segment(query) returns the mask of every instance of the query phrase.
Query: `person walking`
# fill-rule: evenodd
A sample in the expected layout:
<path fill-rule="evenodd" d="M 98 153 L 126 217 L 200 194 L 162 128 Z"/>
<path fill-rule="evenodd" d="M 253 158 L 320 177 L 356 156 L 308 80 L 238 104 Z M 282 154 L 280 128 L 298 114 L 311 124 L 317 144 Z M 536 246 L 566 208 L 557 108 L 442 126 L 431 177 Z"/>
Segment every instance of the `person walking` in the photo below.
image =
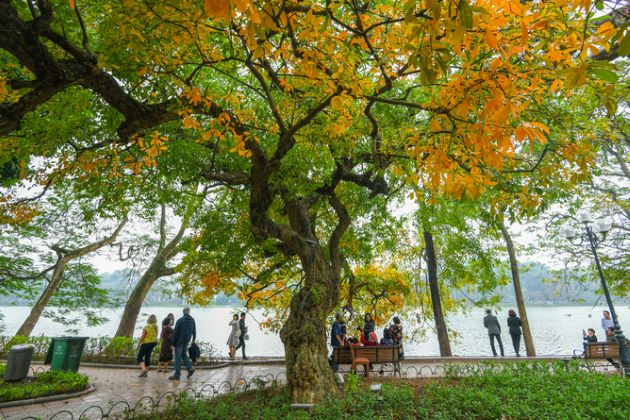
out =
<path fill-rule="evenodd" d="M 488 333 L 491 347 L 494 357 L 498 356 L 497 355 L 494 340 L 496 339 L 499 345 L 500 351 L 502 358 L 504 355 L 504 350 L 500 336 L 501 330 L 499 322 L 496 316 L 493 315 L 491 309 L 486 309 L 486 315 L 484 318 L 484 326 L 488 329 Z"/>
<path fill-rule="evenodd" d="M 611 315 L 608 310 L 604 310 L 603 313 L 603 317 L 601 320 L 601 326 L 604 331 L 604 336 L 606 337 L 608 332 L 608 328 L 615 328 L 614 323 L 615 322 L 611 319 Z"/>
<path fill-rule="evenodd" d="M 138 345 L 138 350 L 137 361 L 141 370 L 139 377 L 147 377 L 150 365 L 150 360 L 152 352 L 157 343 L 158 328 L 157 325 L 157 319 L 155 315 L 150 315 L 147 321 L 147 325 L 143 329 Z"/>
<path fill-rule="evenodd" d="M 521 328 L 522 324 L 520 319 L 514 310 L 510 309 L 508 312 L 507 324 L 509 329 L 509 333 L 511 337 L 514 349 L 517 357 L 520 357 L 519 350 L 520 352 L 520 341 L 522 333 Z"/>
<path fill-rule="evenodd" d="M 333 355 L 331 356 L 331 360 L 334 360 L 334 349 L 345 345 L 345 339 L 342 325 L 344 324 L 343 317 L 341 313 L 337 313 L 335 316 L 335 320 L 332 325 L 331 332 L 331 345 L 333 348 Z M 334 372 L 337 372 L 339 365 L 333 362 L 332 367 Z"/>
<path fill-rule="evenodd" d="M 171 313 L 162 322 L 162 329 L 160 337 L 161 339 L 161 344 L 158 362 L 158 372 L 167 372 L 169 363 L 173 358 L 173 330 L 174 318 Z"/>
<path fill-rule="evenodd" d="M 240 347 L 242 350 L 242 358 L 243 360 L 247 360 L 247 358 L 245 354 L 245 341 L 248 337 L 247 336 L 247 327 L 245 323 L 246 313 L 242 312 L 240 316 L 239 325 L 240 333 L 238 346 L 236 348 L 236 352 Z"/>
<path fill-rule="evenodd" d="M 188 355 L 188 345 L 190 341 L 195 342 L 196 338 L 196 326 L 195 321 L 191 315 L 190 317 L 190 308 L 183 308 L 183 316 L 177 320 L 173 333 L 174 361 L 174 374 L 168 378 L 171 380 L 179 380 L 180 378 L 181 363 L 183 361 L 189 377 L 193 375 L 194 371 L 193 367 Z"/>
<path fill-rule="evenodd" d="M 232 361 L 235 359 L 236 347 L 238 347 L 240 334 L 241 334 L 239 326 L 239 318 L 237 314 L 234 314 L 232 320 L 229 324 L 232 328 L 226 344 L 229 346 L 229 357 Z"/>

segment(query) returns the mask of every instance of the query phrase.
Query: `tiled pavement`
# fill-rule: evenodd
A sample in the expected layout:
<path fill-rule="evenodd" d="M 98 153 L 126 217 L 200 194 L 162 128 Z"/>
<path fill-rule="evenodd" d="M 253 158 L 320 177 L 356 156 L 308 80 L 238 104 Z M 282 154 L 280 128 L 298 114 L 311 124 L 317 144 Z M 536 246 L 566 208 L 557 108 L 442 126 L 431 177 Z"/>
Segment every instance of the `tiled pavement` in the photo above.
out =
<path fill-rule="evenodd" d="M 46 419 L 58 412 L 67 410 L 74 416 L 59 414 L 55 419 L 78 418 L 89 406 L 98 406 L 106 413 L 116 403 L 122 400 L 128 401 L 133 406 L 140 399 L 145 396 L 155 397 L 170 391 L 174 393 L 178 393 L 189 388 L 199 391 L 206 384 L 218 386 L 224 381 L 228 381 L 234 384 L 241 378 L 249 379 L 258 375 L 264 376 L 270 374 L 275 376 L 284 371 L 284 365 L 243 365 L 236 364 L 216 369 L 197 369 L 190 379 L 185 379 L 186 374 L 183 370 L 182 381 L 171 381 L 167 379 L 170 373 L 158 373 L 152 369 L 147 378 L 138 378 L 139 370 L 89 367 L 81 367 L 80 372 L 86 374 L 89 378 L 90 383 L 96 387 L 95 391 L 80 397 L 41 404 L 33 404 L 0 409 L 0 419 L 20 419 L 31 416 Z M 95 407 L 85 414 L 88 418 L 102 411 Z M 118 405 L 116 411 L 124 411 L 124 405 Z"/>

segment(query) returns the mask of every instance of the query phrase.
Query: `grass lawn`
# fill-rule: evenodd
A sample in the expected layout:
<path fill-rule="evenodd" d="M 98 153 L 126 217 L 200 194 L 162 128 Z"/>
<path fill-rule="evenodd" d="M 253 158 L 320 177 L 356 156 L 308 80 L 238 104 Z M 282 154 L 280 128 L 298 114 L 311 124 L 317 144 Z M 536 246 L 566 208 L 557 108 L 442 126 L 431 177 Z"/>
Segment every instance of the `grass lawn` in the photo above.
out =
<path fill-rule="evenodd" d="M 4 376 L 5 364 L 0 364 L 0 402 L 5 402 L 39 397 L 58 394 L 81 391 L 88 387 L 88 377 L 82 374 L 72 372 L 56 371 L 36 373 L 34 377 L 27 377 L 25 380 L 17 382 L 6 382 L 1 379 Z"/>
<path fill-rule="evenodd" d="M 143 418 L 161 418 L 178 419 L 201 418 L 225 419 L 230 418 L 275 419 L 279 418 L 302 419 L 414 419 L 577 419 L 630 418 L 630 379 L 587 372 L 574 365 L 531 363 L 484 365 L 472 372 L 468 368 L 450 367 L 445 378 L 433 379 L 374 379 L 375 382 L 383 382 L 382 399 L 368 390 L 368 383 L 352 375 L 348 377 L 343 395 L 328 398 L 324 403 L 317 406 L 312 414 L 289 411 L 290 400 L 286 389 L 280 387 L 220 397 L 211 400 L 195 401 L 184 398 L 168 412 Z"/>

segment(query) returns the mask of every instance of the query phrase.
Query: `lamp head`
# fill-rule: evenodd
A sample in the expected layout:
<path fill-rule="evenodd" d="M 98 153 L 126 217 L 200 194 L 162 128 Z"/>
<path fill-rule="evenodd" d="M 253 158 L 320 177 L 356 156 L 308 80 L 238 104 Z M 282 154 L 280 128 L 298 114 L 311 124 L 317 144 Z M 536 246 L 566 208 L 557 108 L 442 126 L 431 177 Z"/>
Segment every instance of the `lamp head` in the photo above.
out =
<path fill-rule="evenodd" d="M 598 232 L 602 234 L 605 234 L 609 232 L 611 228 L 611 224 L 609 221 L 605 220 L 600 220 L 596 226 L 597 233 Z"/>
<path fill-rule="evenodd" d="M 590 214 L 586 212 L 582 212 L 579 216 L 579 220 L 583 223 L 592 223 L 592 218 Z"/>
<path fill-rule="evenodd" d="M 575 239 L 577 235 L 576 232 L 571 226 L 567 225 L 561 230 L 561 235 L 565 238 L 569 240 Z"/>

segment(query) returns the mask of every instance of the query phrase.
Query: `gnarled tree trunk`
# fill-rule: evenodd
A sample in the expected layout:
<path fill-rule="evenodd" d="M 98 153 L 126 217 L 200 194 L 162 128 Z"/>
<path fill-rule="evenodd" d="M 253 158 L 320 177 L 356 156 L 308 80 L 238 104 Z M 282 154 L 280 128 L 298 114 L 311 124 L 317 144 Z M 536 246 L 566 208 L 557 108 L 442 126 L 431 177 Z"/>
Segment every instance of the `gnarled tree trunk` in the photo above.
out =
<path fill-rule="evenodd" d="M 425 244 L 427 261 L 429 285 L 432 305 L 439 344 L 441 356 L 445 357 L 452 356 L 449 338 L 441 304 L 437 271 L 437 263 L 435 249 L 432 234 L 425 229 L 423 233 Z"/>
<path fill-rule="evenodd" d="M 303 261 L 305 273 L 305 286 L 296 293 L 291 300 L 289 316 L 282 329 L 280 335 L 284 345 L 286 362 L 287 376 L 292 396 L 292 401 L 298 403 L 314 403 L 322 401 L 326 396 L 337 392 L 332 370 L 328 362 L 328 350 L 326 340 L 326 319 L 338 302 L 339 284 L 338 276 L 326 260 L 322 252 L 314 248 L 312 261 Z"/>

